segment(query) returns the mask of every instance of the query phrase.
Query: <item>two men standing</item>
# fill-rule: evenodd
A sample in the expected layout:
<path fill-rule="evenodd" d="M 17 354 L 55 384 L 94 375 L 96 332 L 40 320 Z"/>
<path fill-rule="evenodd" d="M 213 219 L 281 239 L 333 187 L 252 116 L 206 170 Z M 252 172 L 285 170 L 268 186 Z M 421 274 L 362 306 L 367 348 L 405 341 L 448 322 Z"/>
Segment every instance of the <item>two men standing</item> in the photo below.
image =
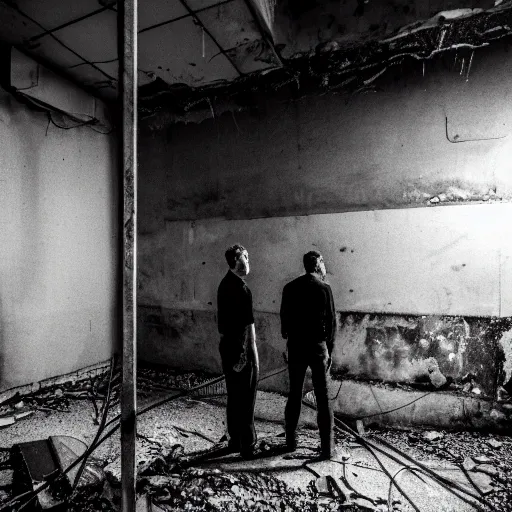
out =
<path fill-rule="evenodd" d="M 303 261 L 306 274 L 287 284 L 284 288 L 280 313 L 282 335 L 287 341 L 290 390 L 285 412 L 285 427 L 287 448 L 294 451 L 297 446 L 296 431 L 301 409 L 303 386 L 307 368 L 311 367 L 318 412 L 317 417 L 321 443 L 321 458 L 331 458 L 334 454 L 332 409 L 328 398 L 327 377 L 330 367 L 336 327 L 334 304 L 330 287 L 325 281 L 325 266 L 321 254 L 314 250 L 304 255 Z M 253 457 L 257 438 L 254 426 L 254 410 L 259 369 L 258 355 L 256 346 L 251 292 L 243 280 L 250 270 L 248 254 L 244 247 L 238 244 L 228 248 L 225 254 L 229 269 L 218 288 L 218 328 L 221 335 L 220 350 L 228 397 L 227 406 L 227 423 L 230 449 L 241 453 L 242 457 L 248 458 Z"/>

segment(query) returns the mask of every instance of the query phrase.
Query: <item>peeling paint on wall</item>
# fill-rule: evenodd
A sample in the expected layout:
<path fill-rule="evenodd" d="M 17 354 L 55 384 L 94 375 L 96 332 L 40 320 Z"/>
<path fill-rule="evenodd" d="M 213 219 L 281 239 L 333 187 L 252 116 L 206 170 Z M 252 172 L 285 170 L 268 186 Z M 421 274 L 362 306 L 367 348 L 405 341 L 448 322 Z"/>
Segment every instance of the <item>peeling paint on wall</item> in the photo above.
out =
<path fill-rule="evenodd" d="M 512 371 L 510 363 L 512 328 L 501 338 L 495 334 L 510 326 L 512 319 L 502 319 L 424 316 L 375 315 L 352 313 L 338 313 L 338 328 L 333 357 L 333 375 L 354 380 L 399 383 L 437 389 L 463 390 L 464 385 L 471 381 L 471 387 L 466 391 L 475 394 L 474 388 L 483 396 L 494 397 L 499 383 L 499 374 L 496 370 L 496 362 L 499 357 L 500 344 L 506 344 L 508 352 L 507 375 Z M 143 359 L 185 369 L 204 369 L 215 372 L 220 370 L 216 316 L 215 311 L 193 311 L 139 306 L 139 352 Z M 281 338 L 279 314 L 256 312 L 255 321 L 262 373 L 282 367 L 284 361 L 282 355 L 286 348 L 286 341 Z"/>
<path fill-rule="evenodd" d="M 436 182 L 426 183 L 407 183 L 403 185 L 403 197 L 405 201 L 412 205 L 419 204 L 426 205 L 475 202 L 494 202 L 512 198 L 508 193 L 505 197 L 496 193 L 496 188 L 492 182 L 480 184 L 480 185 L 469 182 L 465 183 L 461 180 L 441 180 Z"/>
<path fill-rule="evenodd" d="M 512 330 L 506 330 L 499 339 L 499 346 L 501 347 L 503 360 L 503 369 L 502 367 L 503 376 L 501 384 L 508 385 L 509 388 L 512 381 Z"/>
<path fill-rule="evenodd" d="M 494 394 L 498 384 L 498 374 L 496 370 L 497 344 L 496 330 L 508 325 L 509 319 L 464 318 L 459 317 L 376 315 L 355 313 L 351 314 L 341 313 L 339 317 L 339 329 L 335 355 L 341 371 L 357 379 L 370 380 L 375 379 L 392 382 L 425 383 L 446 379 L 438 387 L 445 383 L 459 382 L 468 374 L 473 375 L 473 379 L 490 397 Z"/>

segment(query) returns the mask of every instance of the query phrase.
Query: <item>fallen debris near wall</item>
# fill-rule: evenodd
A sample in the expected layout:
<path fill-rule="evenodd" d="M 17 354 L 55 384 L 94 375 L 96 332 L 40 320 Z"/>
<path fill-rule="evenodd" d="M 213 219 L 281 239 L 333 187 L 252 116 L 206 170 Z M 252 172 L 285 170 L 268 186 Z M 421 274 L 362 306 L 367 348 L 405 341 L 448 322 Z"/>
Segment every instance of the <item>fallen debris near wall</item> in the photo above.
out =
<path fill-rule="evenodd" d="M 512 438 L 485 433 L 457 432 L 415 429 L 399 430 L 367 428 L 352 432 L 336 431 L 338 455 L 333 461 L 316 461 L 319 439 L 310 417 L 302 418 L 298 450 L 290 454 L 278 450 L 283 447 L 282 412 L 286 398 L 276 394 L 258 392 L 257 427 L 260 440 L 258 457 L 247 462 L 235 454 L 217 453 L 218 443 L 225 431 L 223 400 L 204 399 L 196 392 L 196 396 L 184 396 L 155 408 L 140 416 L 138 431 L 138 511 L 169 511 L 308 510 L 381 511 L 404 512 L 415 509 L 411 502 L 422 512 L 459 512 L 474 510 L 477 504 L 482 510 L 508 511 L 512 509 Z M 102 385 L 93 385 L 89 390 L 61 386 L 62 393 L 55 393 L 49 399 L 69 400 L 68 410 L 36 410 L 24 420 L 0 431 L 0 476 L 0 510 L 13 496 L 10 480 L 12 467 L 8 456 L 9 440 L 24 441 L 43 426 L 58 434 L 82 428 L 82 438 L 90 444 L 97 428 L 90 401 L 66 393 L 96 392 L 98 396 L 107 394 Z M 69 511 L 118 511 L 120 502 L 119 461 L 119 440 L 115 436 L 94 454 L 98 475 L 107 475 L 96 480 L 96 487 L 77 487 L 69 501 Z M 156 398 L 168 395 L 164 387 L 174 388 L 177 378 L 164 372 L 162 381 L 156 374 L 147 377 L 147 385 L 140 397 L 142 410 Z M 205 376 L 182 378 L 181 385 L 190 389 L 198 382 L 209 383 Z M 83 418 L 82 424 L 77 426 L 77 418 Z"/>
<path fill-rule="evenodd" d="M 82 379 L 73 379 L 27 393 L 23 395 L 15 394 L 0 404 L 0 429 L 11 425 L 31 415 L 36 411 L 42 411 L 48 413 L 56 411 L 64 412 L 69 410 L 71 400 L 85 400 L 90 402 L 93 407 L 93 416 L 96 426 L 102 413 L 102 403 L 105 399 L 109 380 L 108 370 Z M 175 390 L 187 390 L 208 381 L 212 376 L 204 372 L 188 372 L 178 371 L 162 367 L 147 366 L 141 365 L 137 375 L 137 386 L 139 396 L 150 396 L 156 392 L 169 392 Z M 121 374 L 118 370 L 114 375 L 111 385 L 112 391 L 112 406 L 119 405 L 119 395 Z M 223 394 L 226 388 L 222 385 L 217 387 L 218 394 Z M 215 394 L 210 389 L 208 394 Z"/>
<path fill-rule="evenodd" d="M 411 429 L 403 430 L 380 429 L 371 431 L 369 436 L 383 438 L 414 457 L 432 462 L 445 461 L 460 467 L 474 475 L 483 475 L 488 477 L 489 483 L 486 487 L 487 500 L 494 506 L 493 510 L 506 512 L 512 509 L 512 438 L 477 432 L 436 432 L 435 435 L 430 431 L 423 432 Z"/>

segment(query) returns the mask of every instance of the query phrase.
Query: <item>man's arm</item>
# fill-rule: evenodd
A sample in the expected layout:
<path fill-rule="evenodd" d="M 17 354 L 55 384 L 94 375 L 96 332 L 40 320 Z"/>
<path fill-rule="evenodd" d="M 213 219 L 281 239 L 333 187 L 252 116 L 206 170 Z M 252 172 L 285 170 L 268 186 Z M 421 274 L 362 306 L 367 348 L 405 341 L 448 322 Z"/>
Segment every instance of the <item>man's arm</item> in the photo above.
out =
<path fill-rule="evenodd" d="M 334 302 L 331 288 L 327 284 L 327 293 L 326 316 L 326 342 L 328 350 L 329 356 L 330 358 L 333 348 L 336 335 L 336 315 Z"/>
<path fill-rule="evenodd" d="M 243 309 L 244 321 L 246 324 L 244 330 L 242 344 L 242 353 L 239 361 L 233 368 L 236 372 L 240 371 L 244 368 L 248 361 L 253 361 L 259 370 L 259 362 L 256 343 L 253 309 L 252 294 L 248 288 L 244 286 L 244 296 L 239 300 L 242 300 L 244 305 Z"/>
<path fill-rule="evenodd" d="M 253 322 L 248 328 L 248 340 L 247 344 L 249 352 L 254 361 L 257 373 L 259 370 L 259 358 L 256 341 L 255 325 Z"/>
<path fill-rule="evenodd" d="M 259 369 L 259 360 L 257 348 L 256 344 L 255 327 L 254 323 L 253 323 L 245 327 L 243 345 L 241 355 L 239 360 L 233 367 L 234 372 L 240 372 L 246 365 L 249 360 L 253 359 L 255 363 L 257 371 Z"/>
<path fill-rule="evenodd" d="M 289 326 L 288 296 L 287 287 L 285 286 L 282 293 L 282 297 L 280 310 L 281 330 L 282 338 L 287 339 L 288 338 Z"/>

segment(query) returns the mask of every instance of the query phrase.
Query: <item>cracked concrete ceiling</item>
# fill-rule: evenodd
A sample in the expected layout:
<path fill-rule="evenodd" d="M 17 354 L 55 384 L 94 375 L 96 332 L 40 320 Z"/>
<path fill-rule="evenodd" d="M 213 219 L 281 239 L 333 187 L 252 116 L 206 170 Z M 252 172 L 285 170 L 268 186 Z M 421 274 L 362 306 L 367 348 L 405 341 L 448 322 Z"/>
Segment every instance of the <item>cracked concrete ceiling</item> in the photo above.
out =
<path fill-rule="evenodd" d="M 247 76 L 264 76 L 272 70 L 293 70 L 299 61 L 333 53 L 347 56 L 344 61 L 337 60 L 335 73 L 344 67 L 358 69 L 370 61 L 385 61 L 392 46 L 400 54 L 400 42 L 405 40 L 404 51 L 422 53 L 425 58 L 444 43 L 434 38 L 415 39 L 416 48 L 410 46 L 411 41 L 401 36 L 424 30 L 448 26 L 470 18 L 488 19 L 497 13 L 505 13 L 510 18 L 510 0 L 429 0 L 389 0 L 384 2 L 373 0 L 145 0 L 139 2 L 139 82 L 142 99 L 155 97 L 170 91 L 195 91 L 233 82 L 247 81 Z M 116 0 L 0 0 L 0 39 L 88 88 L 104 99 L 115 99 L 117 92 Z M 510 26 L 503 22 L 503 17 L 492 24 L 477 25 L 485 33 L 501 37 L 510 33 Z M 478 46 L 477 42 L 454 36 L 452 31 L 450 45 Z M 388 54 L 384 55 L 383 44 Z"/>

